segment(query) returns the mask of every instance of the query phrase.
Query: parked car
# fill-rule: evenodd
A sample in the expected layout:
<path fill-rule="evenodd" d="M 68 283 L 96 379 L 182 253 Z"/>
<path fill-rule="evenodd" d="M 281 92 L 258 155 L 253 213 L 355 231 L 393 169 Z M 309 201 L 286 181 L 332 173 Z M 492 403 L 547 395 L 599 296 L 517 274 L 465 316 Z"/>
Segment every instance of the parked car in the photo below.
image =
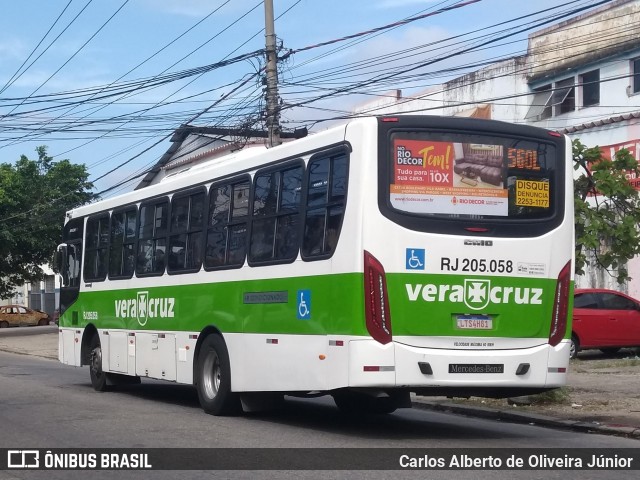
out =
<path fill-rule="evenodd" d="M 604 289 L 576 289 L 574 293 L 573 319 L 571 351 L 571 358 L 575 358 L 580 350 L 587 349 L 599 349 L 603 352 L 609 354 L 616 353 L 621 347 L 635 347 L 640 346 L 640 301 L 622 293 L 616 291 Z"/>
<path fill-rule="evenodd" d="M 0 306 L 0 328 L 6 328 L 10 326 L 31 326 L 38 325 L 40 326 L 49 324 L 49 315 L 46 313 L 39 310 L 35 310 L 19 305 L 8 305 L 4 306 Z"/>

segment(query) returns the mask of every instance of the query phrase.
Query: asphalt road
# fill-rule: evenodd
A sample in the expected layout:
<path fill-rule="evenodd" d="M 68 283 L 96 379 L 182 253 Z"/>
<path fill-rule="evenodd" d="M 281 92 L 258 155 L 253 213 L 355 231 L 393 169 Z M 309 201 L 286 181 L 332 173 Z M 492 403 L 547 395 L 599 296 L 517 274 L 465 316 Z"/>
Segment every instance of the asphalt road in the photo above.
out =
<path fill-rule="evenodd" d="M 143 381 L 142 385 L 123 387 L 114 392 L 98 393 L 91 390 L 88 369 L 64 366 L 53 360 L 0 352 L 0 448 L 233 448 L 246 449 L 247 463 L 251 464 L 251 449 L 260 448 L 350 448 L 409 449 L 456 448 L 462 453 L 471 449 L 487 447 L 504 449 L 531 448 L 552 448 L 563 452 L 567 447 L 600 449 L 609 448 L 639 448 L 637 440 L 551 429 L 530 425 L 521 425 L 420 410 L 400 410 L 392 415 L 357 418 L 347 417 L 339 413 L 331 400 L 324 398 L 309 400 L 289 399 L 283 411 L 268 414 L 221 417 L 208 416 L 200 409 L 195 391 L 190 387 L 155 381 Z M 13 471 L 0 471 L 0 479 L 41 478 L 45 479 L 88 478 L 127 478 L 134 475 L 141 478 L 345 478 L 347 471 L 256 471 L 126 472 Z M 618 471 L 509 471 L 387 471 L 364 471 L 348 472 L 348 478 L 470 478 L 476 479 L 553 478 L 636 478 L 638 472 Z"/>

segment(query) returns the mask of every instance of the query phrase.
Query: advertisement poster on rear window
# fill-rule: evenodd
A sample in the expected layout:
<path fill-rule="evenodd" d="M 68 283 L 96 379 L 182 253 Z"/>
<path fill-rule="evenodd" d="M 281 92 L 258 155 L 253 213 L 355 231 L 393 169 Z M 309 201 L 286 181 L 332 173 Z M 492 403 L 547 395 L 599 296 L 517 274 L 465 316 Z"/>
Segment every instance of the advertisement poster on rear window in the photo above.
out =
<path fill-rule="evenodd" d="M 393 207 L 406 212 L 433 214 L 465 214 L 503 216 L 508 216 L 508 191 L 505 185 L 505 175 L 503 146 L 498 145 L 418 140 L 406 140 L 396 137 L 393 142 L 393 158 L 394 166 L 392 183 L 390 187 L 390 200 Z"/>

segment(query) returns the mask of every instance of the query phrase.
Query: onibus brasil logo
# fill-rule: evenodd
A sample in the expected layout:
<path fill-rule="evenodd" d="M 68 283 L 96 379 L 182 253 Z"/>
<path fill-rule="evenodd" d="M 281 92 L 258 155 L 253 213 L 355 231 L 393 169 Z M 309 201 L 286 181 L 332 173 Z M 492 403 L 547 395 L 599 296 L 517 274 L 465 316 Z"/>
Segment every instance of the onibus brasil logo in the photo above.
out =
<path fill-rule="evenodd" d="M 484 309 L 490 304 L 504 304 L 509 303 L 535 305 L 542 304 L 543 289 L 529 287 L 491 286 L 490 279 L 465 279 L 463 284 L 450 285 L 446 284 L 437 285 L 433 284 L 405 284 L 409 300 L 415 303 L 420 297 L 426 302 L 437 302 L 464 303 L 469 309 L 476 310 Z"/>
<path fill-rule="evenodd" d="M 115 308 L 116 318 L 131 319 L 136 319 L 141 326 L 145 326 L 149 318 L 174 318 L 175 297 L 151 297 L 148 291 L 141 291 L 136 293 L 136 298 L 115 300 Z"/>

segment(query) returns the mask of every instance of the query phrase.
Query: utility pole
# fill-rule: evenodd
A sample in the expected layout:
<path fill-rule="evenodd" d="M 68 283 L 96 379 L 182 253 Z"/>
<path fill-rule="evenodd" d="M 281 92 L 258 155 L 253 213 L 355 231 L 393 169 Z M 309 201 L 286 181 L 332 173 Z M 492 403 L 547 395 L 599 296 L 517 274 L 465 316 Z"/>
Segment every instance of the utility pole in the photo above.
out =
<path fill-rule="evenodd" d="M 273 0 L 264 0 L 265 14 L 266 67 L 266 120 L 268 131 L 268 145 L 271 147 L 281 144 L 280 136 L 279 109 L 278 83 L 277 72 L 277 61 L 276 40 L 274 23 Z"/>

